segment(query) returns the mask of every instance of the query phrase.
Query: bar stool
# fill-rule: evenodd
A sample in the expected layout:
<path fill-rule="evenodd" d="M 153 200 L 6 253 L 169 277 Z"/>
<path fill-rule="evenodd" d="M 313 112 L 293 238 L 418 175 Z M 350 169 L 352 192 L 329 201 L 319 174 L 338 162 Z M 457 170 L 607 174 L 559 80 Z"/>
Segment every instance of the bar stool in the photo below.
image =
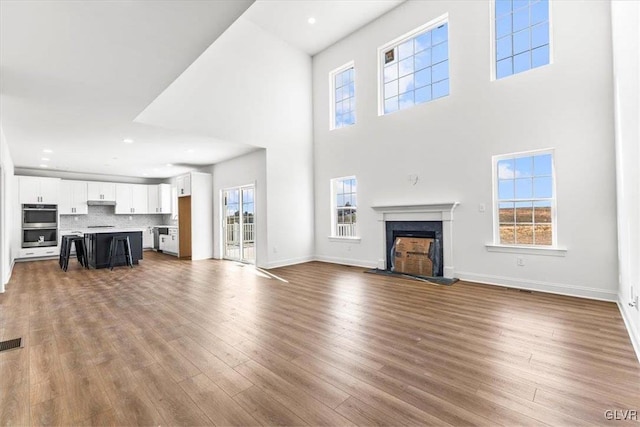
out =
<path fill-rule="evenodd" d="M 120 246 L 120 243 L 122 243 L 123 250 L 125 258 L 126 265 L 127 265 L 133 268 L 133 264 L 132 260 L 130 242 L 129 237 L 125 235 L 117 235 L 112 237 L 110 247 L 109 264 L 110 270 L 112 270 L 116 262 L 118 255 L 118 250 Z"/>
<path fill-rule="evenodd" d="M 68 268 L 70 253 L 72 245 L 75 245 L 77 259 L 84 268 L 88 268 L 88 264 L 86 256 L 86 252 L 84 242 L 84 237 L 76 235 L 66 235 L 62 237 L 60 257 L 59 263 L 62 269 L 66 272 Z"/>

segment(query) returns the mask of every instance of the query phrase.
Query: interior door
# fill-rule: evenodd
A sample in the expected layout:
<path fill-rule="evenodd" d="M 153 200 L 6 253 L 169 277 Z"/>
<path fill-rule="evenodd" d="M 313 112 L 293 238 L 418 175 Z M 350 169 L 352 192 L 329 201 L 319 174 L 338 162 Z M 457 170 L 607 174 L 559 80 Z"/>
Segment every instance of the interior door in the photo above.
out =
<path fill-rule="evenodd" d="M 223 191 L 224 216 L 223 220 L 224 252 L 224 258 L 251 263 L 255 263 L 255 239 L 256 235 L 255 224 L 255 190 L 254 186 L 245 186 L 241 187 L 231 188 Z"/>

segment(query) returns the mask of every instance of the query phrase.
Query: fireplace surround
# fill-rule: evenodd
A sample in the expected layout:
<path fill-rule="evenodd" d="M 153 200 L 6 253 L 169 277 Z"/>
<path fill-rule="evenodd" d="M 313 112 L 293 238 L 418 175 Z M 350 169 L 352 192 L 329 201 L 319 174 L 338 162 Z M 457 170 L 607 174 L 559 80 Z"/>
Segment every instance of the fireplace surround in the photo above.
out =
<path fill-rule="evenodd" d="M 379 204 L 371 207 L 377 213 L 380 224 L 382 239 L 378 268 L 383 270 L 390 268 L 389 250 L 387 238 L 388 227 L 401 229 L 405 226 L 399 223 L 407 223 L 406 227 L 416 227 L 416 224 L 425 223 L 422 227 L 424 232 L 434 232 L 438 236 L 436 229 L 440 228 L 442 258 L 441 275 L 446 278 L 454 278 L 453 251 L 453 213 L 459 202 L 448 202 L 450 203 L 396 204 Z M 419 233 L 422 229 L 412 230 Z M 406 231 L 412 231 L 407 228 Z"/>

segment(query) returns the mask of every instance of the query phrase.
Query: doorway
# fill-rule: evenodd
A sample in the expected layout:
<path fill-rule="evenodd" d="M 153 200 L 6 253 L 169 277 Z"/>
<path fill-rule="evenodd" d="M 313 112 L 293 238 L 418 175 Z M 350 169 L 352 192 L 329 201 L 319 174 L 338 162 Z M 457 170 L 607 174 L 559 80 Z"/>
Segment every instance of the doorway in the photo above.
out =
<path fill-rule="evenodd" d="M 224 258 L 237 261 L 254 264 L 255 262 L 255 242 L 256 230 L 255 226 L 256 222 L 255 215 L 255 185 L 248 185 L 246 186 L 236 187 L 223 190 L 223 242 Z"/>

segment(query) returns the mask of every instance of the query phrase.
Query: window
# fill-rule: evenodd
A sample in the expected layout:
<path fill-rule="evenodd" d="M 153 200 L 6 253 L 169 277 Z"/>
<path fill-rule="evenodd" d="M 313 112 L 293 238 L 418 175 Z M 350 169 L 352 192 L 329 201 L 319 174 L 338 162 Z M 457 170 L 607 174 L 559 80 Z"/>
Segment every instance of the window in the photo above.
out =
<path fill-rule="evenodd" d="M 495 244 L 506 245 L 513 245 L 556 246 L 555 217 L 555 194 L 553 150 L 541 151 L 501 156 L 494 156 L 495 206 L 496 229 L 494 235 Z"/>
<path fill-rule="evenodd" d="M 334 237 L 339 237 L 348 238 L 357 236 L 356 230 L 357 190 L 357 180 L 354 176 L 334 179 L 331 181 L 332 187 L 332 195 L 333 201 L 332 205 L 333 215 L 333 224 L 334 222 L 333 233 Z"/>
<path fill-rule="evenodd" d="M 495 41 L 496 63 L 496 79 L 502 78 L 538 67 L 549 64 L 550 60 L 549 2 L 548 0 L 495 0 Z"/>
<path fill-rule="evenodd" d="M 381 85 L 380 114 L 386 114 L 449 95 L 449 77 L 448 24 L 445 16 L 423 26 L 404 36 L 378 49 L 381 71 Z"/>
<path fill-rule="evenodd" d="M 330 73 L 331 101 L 331 121 L 330 128 L 335 129 L 355 124 L 355 79 L 354 63 L 350 62 Z"/>

